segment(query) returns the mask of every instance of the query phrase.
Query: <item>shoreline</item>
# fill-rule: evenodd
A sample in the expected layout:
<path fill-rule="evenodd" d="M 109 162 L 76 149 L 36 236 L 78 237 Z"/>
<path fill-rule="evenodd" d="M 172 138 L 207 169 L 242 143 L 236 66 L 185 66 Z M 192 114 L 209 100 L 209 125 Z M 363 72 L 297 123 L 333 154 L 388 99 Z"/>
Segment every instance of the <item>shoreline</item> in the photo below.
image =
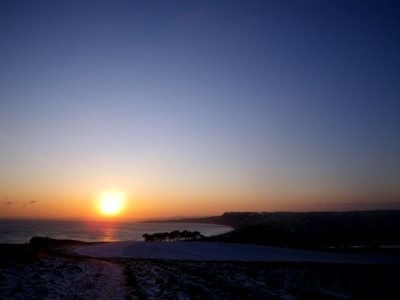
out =
<path fill-rule="evenodd" d="M 34 236 L 50 237 L 54 239 L 66 239 L 91 242 L 107 242 L 114 241 L 143 240 L 143 234 L 146 233 L 150 234 L 167 231 L 184 230 L 197 231 L 206 236 L 213 236 L 233 231 L 231 227 L 218 224 L 188 223 L 173 223 L 169 224 L 159 223 L 139 223 L 135 222 L 103 221 L 88 222 L 80 221 L 46 220 L 27 220 L 23 221 L 13 220 L 0 220 L 0 230 L 3 234 L 0 237 L 0 244 L 20 244 L 28 243 L 30 239 Z"/>

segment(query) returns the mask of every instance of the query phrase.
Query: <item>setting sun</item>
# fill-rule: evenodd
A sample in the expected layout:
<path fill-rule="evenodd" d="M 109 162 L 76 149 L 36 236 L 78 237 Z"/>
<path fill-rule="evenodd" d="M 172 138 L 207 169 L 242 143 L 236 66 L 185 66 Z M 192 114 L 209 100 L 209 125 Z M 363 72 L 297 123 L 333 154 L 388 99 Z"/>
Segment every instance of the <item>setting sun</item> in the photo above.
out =
<path fill-rule="evenodd" d="M 123 210 L 124 206 L 124 196 L 122 193 L 116 192 L 106 192 L 101 195 L 99 201 L 99 209 L 102 214 L 109 216 L 114 216 L 118 214 Z"/>

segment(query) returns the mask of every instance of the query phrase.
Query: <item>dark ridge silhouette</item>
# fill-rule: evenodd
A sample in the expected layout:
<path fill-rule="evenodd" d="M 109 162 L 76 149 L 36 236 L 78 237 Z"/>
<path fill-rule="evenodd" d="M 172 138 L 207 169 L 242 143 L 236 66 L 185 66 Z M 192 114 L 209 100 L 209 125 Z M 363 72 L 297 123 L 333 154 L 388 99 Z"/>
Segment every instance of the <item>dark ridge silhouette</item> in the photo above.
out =
<path fill-rule="evenodd" d="M 382 249 L 386 246 L 400 246 L 400 211 L 352 211 L 350 212 L 306 212 L 302 213 L 284 212 L 269 213 L 265 212 L 260 213 L 254 212 L 228 212 L 219 217 L 195 218 L 176 220 L 171 220 L 167 222 L 184 222 L 213 223 L 231 226 L 235 229 L 228 233 L 204 239 L 214 241 L 260 244 L 283 247 L 326 250 L 358 250 L 363 249 L 371 250 Z M 398 248 L 394 250 L 387 249 L 386 252 L 399 252 Z"/>
<path fill-rule="evenodd" d="M 236 229 L 247 226 L 266 223 L 274 221 L 284 221 L 292 219 L 296 219 L 300 221 L 304 221 L 310 219 L 325 219 L 350 220 L 366 222 L 380 223 L 390 221 L 400 222 L 400 210 L 372 210 L 370 211 L 356 211 L 334 212 L 226 212 L 220 216 L 215 216 L 195 218 L 186 218 L 165 220 L 149 221 L 142 221 L 145 223 L 150 223 L 154 222 L 161 223 L 203 223 L 224 225 L 232 227 Z"/>
<path fill-rule="evenodd" d="M 50 254 L 54 254 L 58 248 L 65 246 L 87 245 L 92 243 L 83 242 L 74 240 L 62 240 L 54 239 L 47 237 L 41 237 L 35 236 L 30 239 L 29 243 L 23 244 L 0 244 L 0 259 L 14 259 L 18 261 L 30 261 L 37 258 L 39 256 L 46 256 Z"/>

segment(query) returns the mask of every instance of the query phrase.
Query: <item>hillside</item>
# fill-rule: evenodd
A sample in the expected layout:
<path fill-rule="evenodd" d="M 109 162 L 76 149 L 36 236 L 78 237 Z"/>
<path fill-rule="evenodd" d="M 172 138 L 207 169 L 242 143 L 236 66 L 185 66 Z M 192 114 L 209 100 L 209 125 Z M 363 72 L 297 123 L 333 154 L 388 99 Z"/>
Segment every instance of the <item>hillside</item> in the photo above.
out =
<path fill-rule="evenodd" d="M 312 212 L 302 213 L 284 212 L 270 213 L 264 212 L 260 213 L 252 212 L 228 212 L 220 216 L 204 218 L 196 218 L 172 220 L 166 222 L 189 222 L 212 223 L 230 226 L 236 229 L 231 232 L 208 239 L 227 242 L 248 243 L 260 244 L 284 247 L 315 249 L 345 249 L 349 248 L 368 247 L 396 246 L 400 245 L 400 211 L 352 211 L 350 212 Z"/>

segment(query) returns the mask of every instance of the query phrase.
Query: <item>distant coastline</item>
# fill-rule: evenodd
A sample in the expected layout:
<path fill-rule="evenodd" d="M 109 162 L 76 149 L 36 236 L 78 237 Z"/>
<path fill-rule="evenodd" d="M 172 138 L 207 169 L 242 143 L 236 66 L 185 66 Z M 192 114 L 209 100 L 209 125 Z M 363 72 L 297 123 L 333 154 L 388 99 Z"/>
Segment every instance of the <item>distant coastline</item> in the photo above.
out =
<path fill-rule="evenodd" d="M 284 211 L 278 212 L 226 212 L 219 216 L 197 217 L 187 217 L 163 219 L 155 219 L 140 221 L 137 223 L 197 223 L 216 224 L 229 226 L 235 229 L 242 227 L 256 224 L 278 219 L 290 217 L 308 218 L 313 217 L 335 216 L 340 217 L 354 217 L 352 216 L 370 218 L 370 217 L 399 216 L 400 214 L 400 210 L 366 210 L 364 211 L 328 211 L 316 212 L 312 211 L 308 212 L 288 212 Z"/>

